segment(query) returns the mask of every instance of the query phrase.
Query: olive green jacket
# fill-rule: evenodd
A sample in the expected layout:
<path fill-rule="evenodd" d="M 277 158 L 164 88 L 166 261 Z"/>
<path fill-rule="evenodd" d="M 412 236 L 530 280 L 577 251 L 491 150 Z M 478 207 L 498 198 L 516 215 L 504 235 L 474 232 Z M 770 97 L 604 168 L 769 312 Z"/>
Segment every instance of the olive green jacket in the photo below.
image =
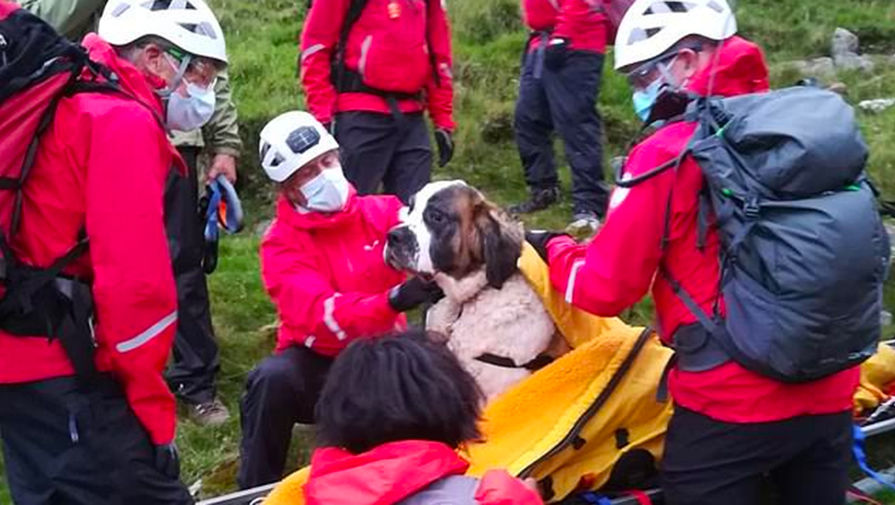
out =
<path fill-rule="evenodd" d="M 221 73 L 215 86 L 216 100 L 215 110 L 211 119 L 202 129 L 188 132 L 172 131 L 171 140 L 175 146 L 187 146 L 208 147 L 212 154 L 227 154 L 238 157 L 242 147 L 238 129 L 236 108 L 232 100 L 229 78 L 226 73 Z M 63 35 L 72 40 L 79 40 L 89 32 L 95 29 L 106 0 L 19 0 L 20 5 L 44 19 Z"/>

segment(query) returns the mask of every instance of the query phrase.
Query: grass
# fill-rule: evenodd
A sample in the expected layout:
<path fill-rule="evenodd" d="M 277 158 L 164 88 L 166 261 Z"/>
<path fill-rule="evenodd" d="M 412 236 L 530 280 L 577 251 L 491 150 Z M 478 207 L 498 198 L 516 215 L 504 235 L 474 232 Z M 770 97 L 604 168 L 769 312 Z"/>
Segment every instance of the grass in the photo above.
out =
<path fill-rule="evenodd" d="M 227 34 L 231 74 L 245 148 L 241 161 L 239 190 L 250 202 L 251 225 L 241 236 L 225 238 L 221 245 L 221 260 L 217 272 L 209 278 L 215 327 L 221 344 L 222 369 L 219 379 L 219 390 L 233 417 L 219 429 L 200 428 L 183 419 L 179 424 L 178 441 L 182 456 L 184 481 L 189 485 L 201 479 L 203 497 L 233 490 L 239 439 L 238 402 L 247 372 L 273 349 L 275 313 L 262 289 L 258 272 L 256 225 L 271 215 L 271 192 L 257 163 L 257 137 L 265 122 L 280 112 L 304 106 L 296 75 L 297 39 L 306 7 L 306 0 L 210 0 Z M 512 122 L 521 48 L 527 35 L 519 22 L 518 0 L 448 0 L 454 34 L 457 123 L 455 160 L 445 169 L 436 170 L 436 178 L 462 178 L 481 188 L 494 201 L 504 204 L 523 198 L 526 192 L 513 139 Z M 785 62 L 826 55 L 834 27 L 843 26 L 859 34 L 866 51 L 895 55 L 895 4 L 888 0 L 738 0 L 739 32 L 761 44 L 767 51 L 774 86 L 786 86 L 800 77 Z M 638 127 L 630 108 L 630 91 L 624 79 L 612 70 L 610 57 L 605 68 L 599 106 L 606 125 L 605 160 L 621 154 Z M 871 151 L 870 172 L 884 194 L 895 197 L 895 142 L 891 141 L 895 120 L 895 109 L 878 114 L 858 114 Z M 848 85 L 848 100 L 895 96 L 895 68 L 883 57 L 874 76 L 848 72 L 837 78 Z M 570 215 L 570 202 L 567 198 L 559 205 L 525 220 L 530 227 L 562 228 Z M 295 437 L 289 463 L 293 469 L 307 460 L 308 437 Z M 651 307 L 647 300 L 623 316 L 640 324 L 648 321 Z M 895 463 L 895 453 L 877 450 L 874 463 L 883 467 Z M 895 289 L 886 289 L 887 307 L 895 309 Z M 4 483 L 0 483 L 0 504 L 9 502 Z M 564 187 L 568 189 L 568 173 L 564 168 L 559 171 Z M 558 162 L 563 167 L 562 151 L 557 144 Z"/>

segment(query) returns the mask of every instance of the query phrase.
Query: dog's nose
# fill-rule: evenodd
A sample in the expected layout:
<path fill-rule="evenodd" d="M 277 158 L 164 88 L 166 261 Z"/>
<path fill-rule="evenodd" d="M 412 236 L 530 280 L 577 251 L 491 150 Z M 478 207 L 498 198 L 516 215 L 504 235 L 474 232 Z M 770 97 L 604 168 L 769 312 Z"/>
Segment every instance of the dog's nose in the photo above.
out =
<path fill-rule="evenodd" d="M 400 246 L 404 242 L 407 235 L 406 231 L 404 227 L 399 227 L 393 229 L 388 232 L 387 237 L 387 245 L 390 247 L 395 247 Z"/>

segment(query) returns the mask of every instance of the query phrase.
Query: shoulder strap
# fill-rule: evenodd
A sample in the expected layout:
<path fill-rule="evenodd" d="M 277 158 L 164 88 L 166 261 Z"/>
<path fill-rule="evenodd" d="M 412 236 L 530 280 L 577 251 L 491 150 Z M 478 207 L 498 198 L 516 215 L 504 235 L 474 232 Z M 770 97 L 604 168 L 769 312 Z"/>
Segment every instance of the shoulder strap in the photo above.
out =
<path fill-rule="evenodd" d="M 337 90 L 342 89 L 346 67 L 345 62 L 345 50 L 348 38 L 353 27 L 359 19 L 367 3 L 367 0 L 350 0 L 349 6 L 342 24 L 338 41 L 333 57 L 333 62 L 336 71 L 336 75 L 332 77 Z"/>

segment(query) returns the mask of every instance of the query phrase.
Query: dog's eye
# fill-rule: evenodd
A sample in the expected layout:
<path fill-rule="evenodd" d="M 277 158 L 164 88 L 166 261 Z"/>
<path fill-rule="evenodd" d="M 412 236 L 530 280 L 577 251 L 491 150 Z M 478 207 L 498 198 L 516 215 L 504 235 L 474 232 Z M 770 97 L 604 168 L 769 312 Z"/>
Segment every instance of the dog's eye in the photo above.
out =
<path fill-rule="evenodd" d="M 428 209 L 426 215 L 426 219 L 430 224 L 435 225 L 443 224 L 447 219 L 446 215 L 442 212 L 435 209 Z"/>

